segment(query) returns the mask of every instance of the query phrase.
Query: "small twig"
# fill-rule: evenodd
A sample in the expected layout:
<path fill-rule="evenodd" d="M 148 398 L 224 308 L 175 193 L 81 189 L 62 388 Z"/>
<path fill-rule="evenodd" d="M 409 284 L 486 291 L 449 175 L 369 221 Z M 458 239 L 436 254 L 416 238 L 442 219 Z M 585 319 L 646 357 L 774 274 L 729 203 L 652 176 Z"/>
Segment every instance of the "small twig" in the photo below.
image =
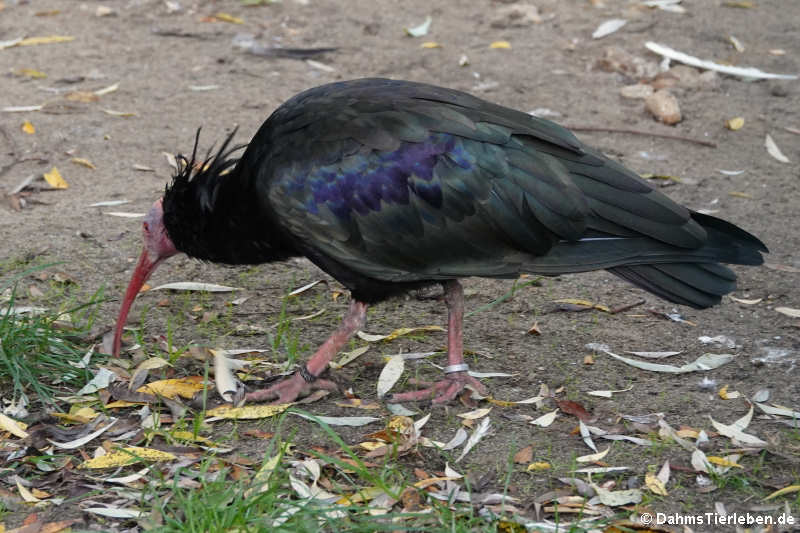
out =
<path fill-rule="evenodd" d="M 800 129 L 795 128 L 791 127 L 784 127 L 784 129 L 788 132 L 798 135 L 800 135 Z"/>
<path fill-rule="evenodd" d="M 599 127 L 591 126 L 564 126 L 573 131 L 592 132 L 599 132 L 622 133 L 658 137 L 682 141 L 697 144 L 708 147 L 716 148 L 717 144 L 713 142 L 676 135 L 672 134 L 652 132 L 631 129 L 621 128 Z"/>
<path fill-rule="evenodd" d="M 621 312 L 626 311 L 630 309 L 646 303 L 646 299 L 642 299 L 638 301 L 630 304 L 623 305 L 610 309 L 609 312 L 611 314 L 617 314 Z"/>

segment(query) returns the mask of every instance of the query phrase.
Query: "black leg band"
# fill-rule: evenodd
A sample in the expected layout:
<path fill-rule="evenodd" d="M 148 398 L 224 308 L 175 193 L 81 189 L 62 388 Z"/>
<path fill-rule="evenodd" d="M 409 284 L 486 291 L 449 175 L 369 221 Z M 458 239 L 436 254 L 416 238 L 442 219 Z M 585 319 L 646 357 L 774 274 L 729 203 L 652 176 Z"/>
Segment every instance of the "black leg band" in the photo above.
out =
<path fill-rule="evenodd" d="M 310 383 L 316 381 L 317 377 L 310 373 L 310 372 L 304 363 L 300 368 L 299 372 L 301 376 L 305 382 Z"/>

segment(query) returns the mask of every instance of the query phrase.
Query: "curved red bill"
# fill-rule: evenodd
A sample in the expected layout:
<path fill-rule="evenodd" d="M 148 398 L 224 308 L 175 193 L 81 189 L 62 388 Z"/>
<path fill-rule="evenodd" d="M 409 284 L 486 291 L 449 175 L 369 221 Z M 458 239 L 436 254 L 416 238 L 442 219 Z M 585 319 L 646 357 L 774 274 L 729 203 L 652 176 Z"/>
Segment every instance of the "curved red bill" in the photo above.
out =
<path fill-rule="evenodd" d="M 141 254 L 125 293 L 119 313 L 115 329 L 112 352 L 114 357 L 118 357 L 120 350 L 122 333 L 131 307 L 137 295 L 144 284 L 163 258 L 152 259 L 145 247 Z"/>

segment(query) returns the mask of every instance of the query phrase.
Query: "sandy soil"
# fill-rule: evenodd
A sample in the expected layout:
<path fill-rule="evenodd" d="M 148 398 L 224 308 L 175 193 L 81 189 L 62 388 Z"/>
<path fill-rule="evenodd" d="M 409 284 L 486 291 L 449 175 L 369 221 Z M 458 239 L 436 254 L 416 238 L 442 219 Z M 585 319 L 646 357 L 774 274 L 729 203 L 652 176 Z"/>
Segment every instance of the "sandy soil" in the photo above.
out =
<path fill-rule="evenodd" d="M 635 2 L 605 0 L 603 8 L 586 1 L 536 0 L 543 22 L 509 21 L 501 15 L 513 2 L 334 1 L 306 0 L 247 7 L 234 0 L 173 2 L 182 8 L 171 13 L 167 1 L 136 0 L 102 3 L 61 0 L 5 1 L 0 14 L 0 42 L 23 36 L 74 35 L 74 41 L 0 49 L 0 107 L 44 105 L 42 111 L 0 113 L 0 189 L 11 190 L 26 177 L 58 167 L 70 188 L 26 196 L 26 208 L 0 207 L 3 277 L 15 273 L 15 263 L 36 253 L 78 280 L 78 293 L 89 294 L 105 284 L 107 296 L 121 295 L 139 248 L 139 220 L 108 215 L 108 211 L 146 212 L 172 174 L 164 153 L 190 152 L 195 130 L 202 125 L 201 147 L 208 148 L 238 124 L 237 140 L 245 143 L 274 108 L 300 90 L 331 81 L 371 76 L 411 79 L 457 88 L 520 110 L 550 109 L 564 125 L 613 127 L 679 135 L 714 142 L 716 147 L 632 134 L 580 133 L 580 137 L 636 171 L 677 177 L 664 192 L 694 209 L 709 209 L 760 236 L 770 249 L 771 268 L 741 269 L 737 298 L 764 299 L 754 306 L 729 300 L 709 311 L 676 310 L 694 325 L 664 320 L 646 311 L 673 312 L 673 307 L 604 273 L 550 279 L 518 291 L 513 299 L 466 319 L 466 347 L 476 354 L 470 362 L 476 370 L 514 372 L 515 378 L 485 380 L 499 398 L 519 399 L 536 395 L 541 383 L 566 388 L 561 397 L 579 401 L 605 426 L 614 426 L 617 414 L 665 413 L 670 424 L 710 429 L 707 416 L 730 423 L 748 410 L 744 401 L 721 401 L 715 390 L 724 384 L 747 395 L 768 386 L 776 403 L 798 407 L 800 323 L 773 310 L 780 306 L 800 308 L 799 137 L 784 127 L 800 128 L 800 92 L 797 81 L 746 82 L 723 75 L 674 88 L 684 119 L 673 128 L 656 122 L 639 100 L 621 98 L 620 89 L 644 77 L 601 69 L 598 64 L 612 46 L 656 65 L 660 58 L 643 48 L 649 39 L 703 58 L 780 73 L 800 73 L 800 3 L 764 0 L 751 9 L 725 7 L 723 2 L 684 2 L 687 15 L 637 7 Z M 249 269 L 219 267 L 178 256 L 159 269 L 152 283 L 189 280 L 244 286 L 251 299 L 232 313 L 233 324 L 274 325 L 282 296 L 290 289 L 325 276 L 304 260 Z M 577 420 L 563 416 L 545 431 L 497 416 L 495 432 L 465 466 L 466 471 L 497 471 L 492 483 L 500 487 L 510 452 L 533 443 L 536 459 L 565 464 L 588 451 L 572 430 Z M 583 364 L 589 342 L 604 342 L 614 350 L 684 351 L 671 364 L 683 364 L 708 351 L 735 353 L 734 361 L 708 374 L 718 387 L 700 389 L 701 374 L 671 375 L 636 370 L 599 353 L 593 365 Z M 142 296 L 138 309 L 150 306 L 145 325 L 146 335 L 163 335 L 167 317 L 182 316 L 176 338 L 227 347 L 255 346 L 263 336 L 245 338 L 198 328 L 174 295 L 166 307 L 154 306 L 160 296 Z M 395 328 L 445 323 L 444 305 L 412 295 L 370 309 L 368 331 L 386 333 Z M 360 363 L 335 373 L 335 379 L 371 399 L 384 354 L 440 348 L 445 337 L 433 334 L 373 348 Z M 323 317 L 303 323 L 300 340 L 306 354 L 328 334 L 346 304 L 330 298 L 331 284 L 303 293 L 288 309 L 296 317 L 326 308 Z M 790 459 L 768 457 L 769 471 L 760 479 L 766 492 L 798 481 L 797 436 L 771 422 L 755 419 L 751 431 L 785 446 Z M 682 486 L 651 505 L 658 510 L 710 510 L 720 500 L 731 510 L 748 509 L 734 490 L 698 494 L 692 476 L 684 475 Z M 291 48 L 338 47 L 336 51 L 313 57 L 324 67 L 299 59 L 256 56 L 232 44 L 248 34 L 264 45 Z M 668 459 L 688 467 L 688 455 L 677 447 L 656 458 L 616 443 L 606 462 L 634 466 L 640 481 L 647 465 Z M 511 481 L 512 493 L 527 502 L 556 483 L 548 474 L 532 475 L 517 466 Z M 615 315 L 598 312 L 555 312 L 557 298 L 583 298 L 614 307 L 645 299 L 645 304 Z M 465 280 L 469 310 L 493 301 L 511 288 L 510 282 Z M 447 440 L 457 426 L 446 410 L 436 410 L 429 437 Z M 613 35 L 595 41 L 590 36 L 601 21 L 623 17 L 630 22 Z M 405 37 L 403 28 L 421 23 L 428 14 L 434 19 L 427 37 Z M 775 161 L 763 147 L 768 132 L 792 163 Z M 115 83 L 118 89 L 87 103 L 69 93 L 100 90 Z M 731 336 L 734 349 L 700 343 L 702 336 Z M 625 389 L 634 388 L 609 400 L 584 395 L 594 389 Z M 436 455 L 408 459 L 433 471 L 445 466 Z M 206 308 L 222 312 L 230 294 L 206 298 Z M 311 406 L 320 415 L 340 412 L 329 398 Z M 726 130 L 723 122 L 741 115 L 746 121 L 741 131 Z M 207 18 L 221 11 L 242 19 L 243 25 Z M 131 203 L 117 207 L 87 207 L 94 202 L 126 199 Z M 113 323 L 117 302 L 103 305 L 105 325 Z M 30 68 L 48 75 L 40 80 L 19 73 Z M 347 442 L 357 442 L 362 431 L 344 431 Z M 25 119 L 37 128 L 31 136 L 20 129 Z M 745 44 L 743 53 L 733 49 L 730 34 Z M 489 44 L 508 40 L 512 49 L 491 49 Z M 70 161 L 74 157 L 89 159 L 95 170 Z M 524 334 L 537 320 L 541 336 Z M 258 457 L 257 441 L 241 445 Z M 433 368 L 422 364 L 419 373 L 433 378 Z M 421 48 L 422 41 L 436 41 L 441 48 Z M 309 443 L 321 435 L 309 425 Z M 111 8 L 108 16 L 96 16 L 100 6 Z M 134 114 L 114 117 L 103 110 Z M 719 169 L 745 171 L 725 176 Z"/>

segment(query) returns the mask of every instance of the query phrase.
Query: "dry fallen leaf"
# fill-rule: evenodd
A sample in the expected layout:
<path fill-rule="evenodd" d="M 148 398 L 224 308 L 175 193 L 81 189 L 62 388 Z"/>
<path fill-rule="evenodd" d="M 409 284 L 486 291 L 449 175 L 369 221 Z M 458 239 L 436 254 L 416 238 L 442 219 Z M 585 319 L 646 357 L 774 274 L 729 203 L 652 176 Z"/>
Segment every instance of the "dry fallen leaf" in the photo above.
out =
<path fill-rule="evenodd" d="M 743 299 L 732 296 L 729 295 L 728 297 L 735 302 L 738 303 L 745 305 L 754 305 L 759 303 L 764 300 L 762 299 L 764 298 L 748 299 Z"/>
<path fill-rule="evenodd" d="M 544 462 L 536 462 L 529 464 L 527 468 L 526 469 L 527 472 L 536 471 L 550 469 L 551 467 L 550 463 Z"/>
<path fill-rule="evenodd" d="M 783 163 L 790 163 L 790 161 L 781 151 L 777 145 L 768 133 L 765 138 L 765 146 L 769 154 L 774 158 L 779 161 Z"/>
<path fill-rule="evenodd" d="M 726 384 L 719 390 L 718 394 L 721 399 L 726 400 L 735 399 L 741 397 L 741 394 L 737 391 L 728 391 L 728 385 Z"/>
<path fill-rule="evenodd" d="M 45 73 L 34 69 L 26 68 L 22 68 L 14 72 L 15 75 L 29 77 L 35 79 L 42 79 L 48 77 Z"/>
<path fill-rule="evenodd" d="M 240 18 L 227 13 L 222 12 L 218 12 L 213 15 L 213 19 L 214 18 L 220 21 L 236 24 L 244 24 L 244 20 Z"/>
<path fill-rule="evenodd" d="M 19 438 L 27 438 L 29 434 L 24 430 L 27 426 L 23 422 L 19 422 L 9 417 L 4 414 L 0 413 L 0 430 L 6 431 Z"/>
<path fill-rule="evenodd" d="M 601 452 L 596 453 L 578 457 L 575 460 L 578 462 L 594 462 L 602 460 L 610 451 L 610 447 L 605 450 Z"/>
<path fill-rule="evenodd" d="M 800 318 L 800 309 L 793 308 L 787 307 L 776 307 L 775 310 L 777 312 L 793 318 Z"/>
<path fill-rule="evenodd" d="M 409 28 L 403 28 L 407 36 L 414 37 L 418 37 L 425 36 L 428 32 L 430 28 L 433 19 L 429 16 L 427 16 L 424 22 L 416 26 Z"/>
<path fill-rule="evenodd" d="M 45 172 L 43 175 L 44 178 L 50 186 L 56 189 L 64 189 L 68 188 L 68 185 L 56 167 L 53 167 L 49 172 Z"/>
<path fill-rule="evenodd" d="M 191 376 L 191 377 L 161 380 L 149 383 L 137 389 L 136 392 L 162 396 L 171 399 L 179 396 L 190 399 L 198 392 L 202 390 L 205 386 L 202 376 Z"/>
<path fill-rule="evenodd" d="M 552 424 L 555 419 L 559 409 L 556 409 L 529 422 L 529 424 L 538 426 L 543 427 L 547 427 Z"/>
<path fill-rule="evenodd" d="M 655 494 L 664 496 L 668 495 L 666 488 L 663 482 L 655 475 L 651 473 L 647 473 L 645 476 L 645 484 L 650 491 Z"/>
<path fill-rule="evenodd" d="M 725 122 L 725 127 L 732 131 L 736 131 L 740 129 L 744 126 L 745 121 L 743 117 L 736 117 L 730 119 Z"/>
<path fill-rule="evenodd" d="M 465 413 L 455 415 L 465 420 L 476 420 L 482 418 L 490 413 L 492 409 L 491 407 L 487 408 L 483 408 L 472 411 Z"/>
<path fill-rule="evenodd" d="M 149 290 L 151 291 L 162 290 L 177 290 L 194 291 L 217 292 L 229 292 L 243 290 L 240 288 L 226 286 L 207 283 L 193 282 L 174 282 L 160 285 Z"/>
<path fill-rule="evenodd" d="M 52 35 L 54 36 L 32 37 L 23 39 L 15 44 L 18 46 L 25 46 L 45 44 L 49 44 L 67 42 L 73 41 L 76 38 L 73 36 L 64 36 Z"/>
<path fill-rule="evenodd" d="M 377 381 L 377 394 L 378 398 L 383 398 L 399 379 L 404 371 L 404 366 L 405 362 L 402 353 L 391 357 L 382 370 Z"/>
<path fill-rule="evenodd" d="M 149 448 L 139 447 L 123 447 L 101 456 L 86 461 L 78 467 L 84 469 L 115 468 L 143 461 L 170 461 L 178 458 L 171 453 Z"/>
<path fill-rule="evenodd" d="M 401 336 L 419 332 L 444 331 L 443 327 L 435 325 L 428 326 L 424 326 L 411 328 L 399 328 L 386 335 L 369 334 L 359 330 L 356 335 L 363 340 L 370 342 L 386 341 L 387 342 L 391 341 Z"/>
<path fill-rule="evenodd" d="M 513 457 L 513 461 L 518 464 L 522 464 L 531 463 L 533 456 L 533 447 L 530 445 L 519 450 Z"/>
<path fill-rule="evenodd" d="M 796 492 L 800 492 L 800 485 L 792 485 L 785 487 L 774 492 L 765 497 L 764 500 L 769 500 L 779 496 Z"/>
<path fill-rule="evenodd" d="M 362 347 L 357 348 L 349 352 L 344 352 L 340 355 L 343 356 L 337 361 L 330 363 L 330 367 L 334 369 L 339 369 L 351 362 L 365 353 L 369 350 L 370 346 L 367 345 Z"/>
<path fill-rule="evenodd" d="M 744 78 L 757 79 L 797 79 L 797 75 L 789 75 L 768 73 L 752 67 L 740 67 L 728 65 L 722 65 L 712 61 L 700 59 L 651 41 L 645 42 L 645 47 L 655 53 L 676 61 L 698 68 L 720 72 L 727 74 Z"/>
<path fill-rule="evenodd" d="M 460 456 L 455 461 L 456 463 L 463 459 L 466 455 L 487 433 L 491 425 L 491 419 L 486 416 L 470 436 Z"/>
<path fill-rule="evenodd" d="M 70 159 L 71 162 L 85 167 L 94 170 L 96 169 L 96 167 L 92 162 L 87 159 L 83 158 L 74 157 Z M 116 204 L 114 205 L 118 205 L 120 204 Z"/>
<path fill-rule="evenodd" d="M 274 405 L 249 405 L 242 407 L 221 406 L 210 410 L 206 412 L 206 416 L 223 419 L 253 419 L 268 418 L 281 413 L 293 404 L 276 404 Z"/>
<path fill-rule="evenodd" d="M 622 28 L 628 21 L 624 19 L 612 19 L 602 23 L 597 28 L 592 34 L 592 39 L 599 39 L 615 32 Z"/>
<path fill-rule="evenodd" d="M 328 425 L 337 426 L 347 426 L 358 427 L 372 423 L 381 421 L 381 418 L 371 417 L 344 417 L 322 416 L 309 415 L 299 412 L 293 412 L 292 414 L 309 420 L 322 422 Z M 283 404 L 287 407 L 292 404 Z M 267 408 L 271 406 L 263 406 Z"/>

